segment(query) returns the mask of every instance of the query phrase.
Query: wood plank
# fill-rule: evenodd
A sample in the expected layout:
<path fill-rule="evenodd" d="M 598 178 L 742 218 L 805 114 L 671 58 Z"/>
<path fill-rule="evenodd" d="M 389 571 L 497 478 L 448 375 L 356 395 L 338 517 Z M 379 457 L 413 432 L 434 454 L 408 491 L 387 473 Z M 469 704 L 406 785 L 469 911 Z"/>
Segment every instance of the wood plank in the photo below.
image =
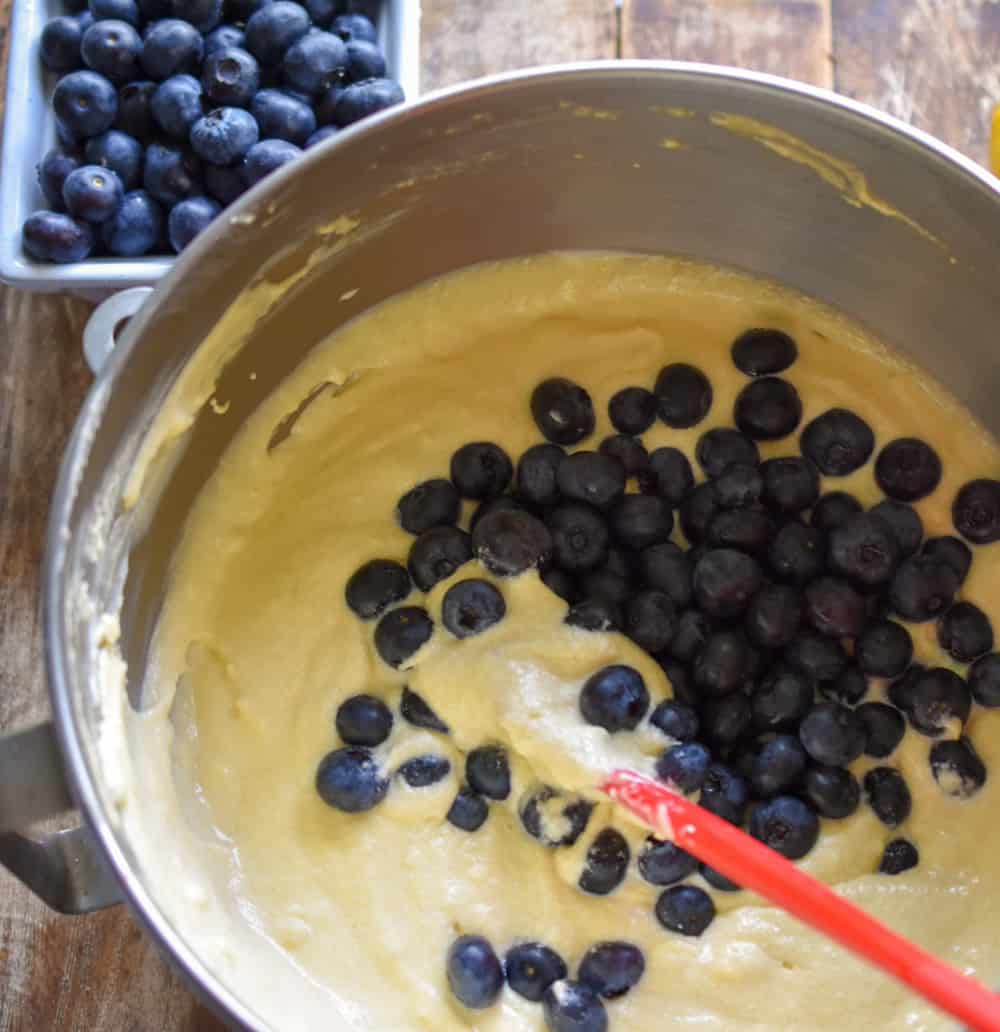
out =
<path fill-rule="evenodd" d="M 833 30 L 837 59 L 835 86 L 839 91 L 880 108 L 934 134 L 979 161 L 987 160 L 991 110 L 1000 100 L 1000 5 L 990 0 L 833 0 Z"/>
<path fill-rule="evenodd" d="M 625 0 L 623 56 L 647 59 L 667 59 L 725 64 L 788 77 L 829 87 L 833 80 L 830 28 L 830 0 Z"/>

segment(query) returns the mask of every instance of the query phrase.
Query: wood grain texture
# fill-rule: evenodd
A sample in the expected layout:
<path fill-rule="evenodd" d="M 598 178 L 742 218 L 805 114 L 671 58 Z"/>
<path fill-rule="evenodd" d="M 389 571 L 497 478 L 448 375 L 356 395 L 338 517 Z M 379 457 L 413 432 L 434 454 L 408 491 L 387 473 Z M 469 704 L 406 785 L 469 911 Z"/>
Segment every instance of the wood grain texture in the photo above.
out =
<path fill-rule="evenodd" d="M 623 56 L 650 59 L 668 59 L 726 64 L 786 76 L 826 87 L 833 83 L 829 0 L 626 0 Z"/>
<path fill-rule="evenodd" d="M 994 0 L 832 0 L 833 30 L 836 47 L 835 87 L 839 92 L 871 104 L 936 135 L 982 163 L 987 159 L 991 111 L 1000 100 L 1000 5 Z"/>

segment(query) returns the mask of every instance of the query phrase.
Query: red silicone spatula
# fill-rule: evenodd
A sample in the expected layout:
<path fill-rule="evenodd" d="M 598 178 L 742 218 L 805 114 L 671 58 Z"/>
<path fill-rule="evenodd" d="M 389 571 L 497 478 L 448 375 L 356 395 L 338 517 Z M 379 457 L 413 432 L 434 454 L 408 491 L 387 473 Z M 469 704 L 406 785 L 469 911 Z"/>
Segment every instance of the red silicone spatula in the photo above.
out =
<path fill-rule="evenodd" d="M 896 933 L 858 907 L 844 899 L 767 846 L 664 785 L 629 770 L 615 770 L 600 786 L 602 791 L 664 839 L 672 841 L 731 880 L 782 908 L 809 926 L 868 960 L 971 1028 L 985 1032 L 1000 1032 L 1000 996 Z"/>

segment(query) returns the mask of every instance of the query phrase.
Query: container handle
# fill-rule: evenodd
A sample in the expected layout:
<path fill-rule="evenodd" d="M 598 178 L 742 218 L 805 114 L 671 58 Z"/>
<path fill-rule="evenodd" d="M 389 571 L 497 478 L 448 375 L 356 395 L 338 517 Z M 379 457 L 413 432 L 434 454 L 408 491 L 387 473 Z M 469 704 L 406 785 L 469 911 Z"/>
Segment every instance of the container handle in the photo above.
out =
<path fill-rule="evenodd" d="M 65 781 L 58 744 L 52 723 L 47 723 L 0 738 L 0 863 L 48 905 L 61 913 L 72 914 L 86 913 L 117 904 L 123 900 L 119 885 L 90 829 L 83 824 L 36 838 L 28 836 L 17 830 L 37 821 L 71 811 L 74 805 Z"/>
<path fill-rule="evenodd" d="M 99 304 L 92 313 L 84 328 L 83 335 L 83 347 L 85 359 L 92 372 L 97 375 L 107 360 L 115 346 L 117 336 L 122 324 L 135 314 L 152 291 L 152 287 L 135 287 L 115 293 Z"/>

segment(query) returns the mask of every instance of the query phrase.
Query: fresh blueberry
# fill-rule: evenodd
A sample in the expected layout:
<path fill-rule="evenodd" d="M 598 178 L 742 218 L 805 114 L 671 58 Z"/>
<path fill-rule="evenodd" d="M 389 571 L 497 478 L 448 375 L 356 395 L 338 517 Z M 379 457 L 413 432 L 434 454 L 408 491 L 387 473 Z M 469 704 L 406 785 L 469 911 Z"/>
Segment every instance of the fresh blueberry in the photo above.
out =
<path fill-rule="evenodd" d="M 886 846 L 879 864 L 878 873 L 894 876 L 898 875 L 917 866 L 919 862 L 919 853 L 916 847 L 908 840 L 900 838 L 889 842 Z"/>
<path fill-rule="evenodd" d="M 978 659 L 971 667 L 968 676 L 970 688 L 974 699 L 979 705 L 990 708 L 1000 707 L 1000 656 L 996 653 L 991 653 Z"/>
<path fill-rule="evenodd" d="M 909 632 L 900 624 L 890 620 L 879 620 L 868 624 L 857 641 L 855 655 L 859 666 L 864 673 L 877 677 L 895 678 L 903 674 L 912 660 L 913 652 L 913 643 Z"/>
<path fill-rule="evenodd" d="M 335 15 L 344 6 L 340 0 L 305 0 L 304 5 L 314 26 L 325 29 L 329 27 Z M 273 0 L 263 0 L 263 2 L 273 2 Z"/>
<path fill-rule="evenodd" d="M 797 346 L 793 338 L 780 330 L 765 328 L 754 328 L 746 331 L 735 340 L 731 349 L 732 360 L 739 370 L 749 376 L 766 376 L 781 372 L 788 368 L 796 361 L 798 354 Z"/>
<path fill-rule="evenodd" d="M 549 590 L 571 605 L 575 604 L 578 600 L 578 588 L 575 579 L 572 574 L 556 566 L 549 566 L 539 571 L 540 578 Z"/>
<path fill-rule="evenodd" d="M 89 12 L 95 21 L 108 20 L 118 20 L 126 22 L 135 27 L 139 27 L 141 19 L 139 8 L 135 0 L 89 0 L 88 6 Z"/>
<path fill-rule="evenodd" d="M 797 785 L 806 769 L 807 763 L 807 754 L 798 739 L 790 735 L 779 735 L 762 746 L 755 759 L 750 779 L 752 787 L 760 797 L 767 798 L 790 790 Z"/>
<path fill-rule="evenodd" d="M 142 69 L 149 78 L 158 81 L 163 81 L 180 74 L 193 74 L 198 71 L 204 52 L 204 42 L 200 33 L 187 21 L 171 18 L 165 18 L 150 25 L 146 30 L 140 62 Z"/>
<path fill-rule="evenodd" d="M 845 476 L 862 467 L 870 458 L 874 449 L 874 435 L 867 423 L 854 413 L 842 408 L 833 408 L 812 420 L 804 429 L 800 439 L 801 452 L 826 476 Z"/>
<path fill-rule="evenodd" d="M 917 552 L 923 536 L 923 526 L 919 516 L 913 507 L 905 503 L 886 498 L 871 510 L 872 514 L 880 517 L 889 525 L 900 547 L 900 553 L 904 558 Z"/>
<path fill-rule="evenodd" d="M 944 536 L 925 540 L 921 553 L 945 563 L 954 570 L 960 586 L 965 580 L 972 565 L 972 551 L 965 543 L 958 538 L 951 536 Z"/>
<path fill-rule="evenodd" d="M 709 767 L 703 783 L 699 800 L 700 805 L 714 814 L 736 825 L 741 825 L 748 800 L 748 785 L 745 779 L 726 766 L 720 763 L 713 763 Z"/>
<path fill-rule="evenodd" d="M 479 579 L 470 579 L 459 582 L 448 589 L 442 600 L 442 622 L 455 637 L 461 639 L 480 634 L 503 619 L 506 612 L 506 604 L 502 595 L 491 582 Z"/>
<path fill-rule="evenodd" d="M 977 479 L 966 484 L 958 492 L 953 503 L 952 512 L 953 524 L 960 535 L 974 544 L 988 544 L 1000 539 L 1000 481 L 991 479 Z"/>
<path fill-rule="evenodd" d="M 916 501 L 932 493 L 940 482 L 942 471 L 941 461 L 936 452 L 922 440 L 915 438 L 900 438 L 891 442 L 883 448 L 876 459 L 875 476 L 877 483 L 887 496 L 905 502 Z"/>
<path fill-rule="evenodd" d="M 790 435 L 799 424 L 802 416 L 802 404 L 797 391 L 792 384 L 778 377 L 769 376 L 754 380 L 741 390 L 735 401 L 733 421 L 744 434 L 756 440 L 775 440 Z"/>
<path fill-rule="evenodd" d="M 47 152 L 37 168 L 38 180 L 43 194 L 50 205 L 57 210 L 62 210 L 63 206 L 62 189 L 67 175 L 81 166 L 81 161 L 76 155 L 67 152 L 60 148 L 56 148 Z"/>
<path fill-rule="evenodd" d="M 568 625 L 592 632 L 616 630 L 621 626 L 623 620 L 619 605 L 606 598 L 597 597 L 574 603 L 568 610 L 564 621 Z"/>
<path fill-rule="evenodd" d="M 400 707 L 400 714 L 410 725 L 446 734 L 449 733 L 449 727 L 434 711 L 422 696 L 404 686 Z"/>
<path fill-rule="evenodd" d="M 405 568 L 398 563 L 389 560 L 375 559 L 366 563 L 355 572 L 348 581 L 345 590 L 345 600 L 350 609 L 363 620 L 372 620 L 382 615 L 391 605 L 404 599 L 411 590 L 410 576 Z"/>
<path fill-rule="evenodd" d="M 525 451 L 518 462 L 516 476 L 516 488 L 518 496 L 530 504 L 545 507 L 552 506 L 559 501 L 559 493 L 556 481 L 556 470 L 566 455 L 562 448 L 553 444 L 538 444 Z"/>
<path fill-rule="evenodd" d="M 338 708 L 335 721 L 337 731 L 343 741 L 349 745 L 372 747 L 382 744 L 388 737 L 393 725 L 393 717 L 389 708 L 382 700 L 366 694 L 359 694 L 346 699 Z"/>
<path fill-rule="evenodd" d="M 49 70 L 56 72 L 68 72 L 80 68 L 82 64 L 81 45 L 84 29 L 77 17 L 67 16 L 58 16 L 48 21 L 43 28 L 39 42 L 39 51 L 42 62 Z"/>
<path fill-rule="evenodd" d="M 484 799 L 468 787 L 462 787 L 457 794 L 446 816 L 449 823 L 463 831 L 474 832 L 478 830 L 487 819 L 489 812 L 489 807 Z"/>
<path fill-rule="evenodd" d="M 247 153 L 242 166 L 242 172 L 244 181 L 248 187 L 252 187 L 269 175 L 301 155 L 301 149 L 292 143 L 282 139 L 263 139 L 252 147 Z"/>
<path fill-rule="evenodd" d="M 383 616 L 376 627 L 374 638 L 375 647 L 383 661 L 393 668 L 399 668 L 410 659 L 431 637 L 433 630 L 433 622 L 425 609 L 417 606 L 405 606 L 390 611 Z"/>
<path fill-rule="evenodd" d="M 863 754 L 866 744 L 866 726 L 856 712 L 836 703 L 822 702 L 815 705 L 803 719 L 799 729 L 799 737 L 802 744 L 811 757 L 819 763 L 831 766 L 847 766 Z"/>
<path fill-rule="evenodd" d="M 512 511 L 495 511 L 484 517 L 478 522 L 472 534 L 472 548 L 476 557 L 494 574 L 501 577 L 516 575 L 545 562 L 552 551 L 552 538 L 544 523 L 526 512 Z"/>
<path fill-rule="evenodd" d="M 736 429 L 728 428 L 714 428 L 701 435 L 696 446 L 696 458 L 707 476 L 713 478 L 720 476 L 730 465 L 736 464 L 756 466 L 759 462 L 759 453 L 756 443 Z"/>
<path fill-rule="evenodd" d="M 386 60 L 382 52 L 375 43 L 364 40 L 351 40 L 345 44 L 346 54 L 346 77 L 349 82 L 356 83 L 378 79 L 382 79 L 386 73 Z"/>
<path fill-rule="evenodd" d="M 908 787 L 900 772 L 892 768 L 881 766 L 868 770 L 863 779 L 864 795 L 869 805 L 880 821 L 890 828 L 896 827 L 908 818 L 912 808 L 912 798 Z"/>
<path fill-rule="evenodd" d="M 696 425 L 704 419 L 711 407 L 713 394 L 711 383 L 700 369 L 685 363 L 674 363 L 663 368 L 658 375 L 653 392 L 657 399 L 659 417 L 667 425 L 673 428 L 688 428 Z"/>
<path fill-rule="evenodd" d="M 259 124 L 261 137 L 265 140 L 272 139 L 287 141 L 298 146 L 302 146 L 316 128 L 315 117 L 309 105 L 281 90 L 263 89 L 253 97 L 250 107 L 251 113 Z"/>
<path fill-rule="evenodd" d="M 192 127 L 201 116 L 203 111 L 202 104 L 203 93 L 201 85 L 197 79 L 189 75 L 175 75 L 160 84 L 153 96 L 151 103 L 151 111 L 158 126 L 168 135 L 177 141 L 187 141 Z"/>
<path fill-rule="evenodd" d="M 549 1032 L 606 1032 L 608 1025 L 607 1014 L 600 998 L 590 986 L 570 980 L 562 979 L 553 983 L 545 992 L 542 1000 L 545 1025 Z"/>
<path fill-rule="evenodd" d="M 575 572 L 595 568 L 603 564 L 607 560 L 609 536 L 607 525 L 601 515 L 589 506 L 577 504 L 567 504 L 556 507 L 547 517 L 545 521 L 552 538 L 552 551 L 555 562 L 564 570 Z"/>
<path fill-rule="evenodd" d="M 116 20 L 94 22 L 84 33 L 81 42 L 81 53 L 86 66 L 115 83 L 124 83 L 136 77 L 139 66 L 139 58 L 143 49 L 143 41 L 134 27 L 127 22 Z"/>
<path fill-rule="evenodd" d="M 398 502 L 396 512 L 398 520 L 403 529 L 414 535 L 419 535 L 435 526 L 447 526 L 456 524 L 459 518 L 461 502 L 457 491 L 449 480 L 439 478 L 425 481 L 418 484 L 403 495 Z"/>
<path fill-rule="evenodd" d="M 848 659 L 839 643 L 835 640 L 812 631 L 804 630 L 799 633 L 796 638 L 784 651 L 784 658 L 790 666 L 807 674 L 819 682 L 833 681 L 841 675 L 847 667 Z"/>
<path fill-rule="evenodd" d="M 709 634 L 702 649 L 696 655 L 693 670 L 694 680 L 707 696 L 720 697 L 736 689 L 745 679 L 749 655 L 749 642 L 739 630 L 721 629 Z"/>
<path fill-rule="evenodd" d="M 318 767 L 315 782 L 317 792 L 327 805 L 347 813 L 356 813 L 370 810 L 383 800 L 390 784 L 382 775 L 375 759 L 367 749 L 355 747 L 345 747 L 327 754 Z"/>
<path fill-rule="evenodd" d="M 546 990 L 555 982 L 565 978 L 568 973 L 567 966 L 558 953 L 543 944 L 535 942 L 528 942 L 515 945 L 508 950 L 504 963 L 508 983 L 511 989 L 529 1001 L 540 1002 Z"/>
<path fill-rule="evenodd" d="M 201 81 L 205 94 L 213 104 L 223 107 L 248 107 L 254 99 L 260 84 L 259 67 L 254 57 L 244 49 L 237 47 L 218 49 L 206 56 L 201 73 Z M 291 142 L 300 142 L 296 139 Z"/>
<path fill-rule="evenodd" d="M 626 839 L 614 828 L 604 828 L 594 839 L 588 848 L 578 883 L 581 890 L 596 895 L 607 895 L 620 885 L 625 878 L 630 860 L 630 851 Z"/>
<path fill-rule="evenodd" d="M 732 618 L 745 611 L 751 599 L 760 586 L 762 578 L 760 566 L 752 557 L 733 549 L 714 549 L 705 553 L 695 565 L 692 579 L 694 597 L 699 607 L 709 616 L 724 619 Z"/>
<path fill-rule="evenodd" d="M 913 678 L 905 711 L 915 729 L 930 737 L 938 737 L 953 730 L 956 722 L 962 725 L 967 721 L 971 710 L 972 698 L 969 686 L 958 674 L 949 669 L 938 667 L 920 671 Z"/>
<path fill-rule="evenodd" d="M 588 985 L 604 999 L 615 999 L 624 995 L 640 981 L 645 971 L 645 958 L 639 947 L 624 941 L 607 941 L 597 943 L 589 948 L 581 960 L 578 973 L 580 981 Z"/>
<path fill-rule="evenodd" d="M 639 557 L 639 575 L 646 586 L 666 593 L 676 607 L 681 608 L 688 606 L 692 596 L 692 572 L 687 556 L 677 545 L 667 540 L 643 549 Z"/>
<path fill-rule="evenodd" d="M 362 14 L 352 13 L 340 15 L 333 19 L 331 30 L 345 42 L 360 40 L 376 43 L 377 38 L 376 28 L 372 20 Z"/>
<path fill-rule="evenodd" d="M 732 881 L 720 872 L 705 864 L 699 865 L 699 872 L 708 884 L 719 891 L 726 892 L 735 892 L 742 891 L 742 886 Z"/>
<path fill-rule="evenodd" d="M 449 949 L 447 959 L 447 976 L 449 985 L 456 998 L 467 1007 L 477 1009 L 489 1007 L 498 999 L 504 983 L 504 972 L 500 961 L 489 942 L 481 936 L 463 935 L 456 940 Z"/>
<path fill-rule="evenodd" d="M 822 573 L 825 565 L 825 550 L 826 542 L 823 533 L 815 528 L 807 526 L 795 520 L 791 520 L 780 526 L 768 548 L 768 562 L 771 569 L 779 579 L 802 585 Z"/>
<path fill-rule="evenodd" d="M 29 216 L 22 228 L 22 244 L 26 255 L 38 261 L 65 264 L 80 261 L 89 256 L 93 249 L 95 240 L 93 228 L 87 223 L 64 214 L 46 211 L 38 211 Z"/>
<path fill-rule="evenodd" d="M 723 749 L 732 745 L 748 734 L 753 724 L 752 704 L 743 692 L 735 691 L 721 698 L 709 698 L 701 708 L 702 735 L 714 747 Z"/>
<path fill-rule="evenodd" d="M 694 487 L 694 475 L 689 461 L 683 452 L 674 447 L 660 447 L 650 453 L 646 471 L 640 481 L 643 493 L 657 495 L 676 508 Z M 710 491 L 712 485 L 703 485 Z"/>
<path fill-rule="evenodd" d="M 471 788 L 481 795 L 494 800 L 504 800 L 509 796 L 511 789 L 511 778 L 509 760 L 505 749 L 494 744 L 475 748 L 468 753 L 466 760 L 466 777 Z"/>
<path fill-rule="evenodd" d="M 897 708 L 906 713 L 912 708 L 914 699 L 914 690 L 918 676 L 925 671 L 926 667 L 918 663 L 913 663 L 903 676 L 891 682 L 888 687 L 887 694 L 890 702 Z"/>
<path fill-rule="evenodd" d="M 646 839 L 638 858 L 638 869 L 642 878 L 649 883 L 658 886 L 665 886 L 677 883 L 690 875 L 697 869 L 698 860 L 673 842 L 657 840 L 651 837 Z"/>
<path fill-rule="evenodd" d="M 964 736 L 957 740 L 949 740 L 936 743 L 932 748 L 930 754 L 930 763 L 933 775 L 939 786 L 947 795 L 961 799 L 969 798 L 978 792 L 987 779 L 987 769 L 969 739 Z"/>
<path fill-rule="evenodd" d="M 120 257 L 137 257 L 152 252 L 162 238 L 164 221 L 162 210 L 157 202 L 143 189 L 126 192 L 119 210 L 101 225 L 101 235 L 105 246 L 111 254 Z"/>
<path fill-rule="evenodd" d="M 991 650 L 994 643 L 994 636 L 990 620 L 982 610 L 972 603 L 963 601 L 955 604 L 944 614 L 938 625 L 938 641 L 944 651 L 960 662 L 969 663 Z"/>
<path fill-rule="evenodd" d="M 700 651 L 713 629 L 711 621 L 702 613 L 696 609 L 688 609 L 679 615 L 674 637 L 668 647 L 668 652 L 674 659 L 686 664 L 691 662 Z"/>
<path fill-rule="evenodd" d="M 861 504 L 853 495 L 840 491 L 834 491 L 822 495 L 813 507 L 810 514 L 810 525 L 828 533 L 846 524 L 850 519 L 863 511 Z"/>
<path fill-rule="evenodd" d="M 147 144 L 158 130 L 152 115 L 151 106 L 152 97 L 158 84 L 150 81 L 134 81 L 121 86 L 118 95 L 118 109 L 114 124 L 115 128 L 138 140 L 142 144 Z"/>
<path fill-rule="evenodd" d="M 632 596 L 625 605 L 623 630 L 633 641 L 650 654 L 662 651 L 672 641 L 676 628 L 676 607 L 668 595 L 664 592 L 653 589 L 643 589 Z"/>
<path fill-rule="evenodd" d="M 697 737 L 699 726 L 697 711 L 691 706 L 673 699 L 661 701 L 655 708 L 648 721 L 665 735 L 680 742 L 689 742 Z"/>
<path fill-rule="evenodd" d="M 805 796 L 821 816 L 830 819 L 843 819 L 855 813 L 860 802 L 861 790 L 858 781 L 850 771 L 844 768 L 824 765 L 810 766 L 805 775 L 803 786 Z"/>
<path fill-rule="evenodd" d="M 605 728 L 609 733 L 634 730 L 647 712 L 650 700 L 649 693 L 641 674 L 633 668 L 625 665 L 618 664 L 605 667 L 590 676 L 581 689 L 579 700 L 580 711 L 586 723 Z"/>
<path fill-rule="evenodd" d="M 310 17 L 303 7 L 288 0 L 276 0 L 260 8 L 250 17 L 245 26 L 245 44 L 247 49 L 263 66 L 279 65 L 287 51 L 296 41 L 305 36 L 310 27 Z"/>
<path fill-rule="evenodd" d="M 865 629 L 866 617 L 865 599 L 845 580 L 837 577 L 823 576 L 809 583 L 804 591 L 805 603 L 804 611 L 807 622 L 821 633 L 835 638 L 856 637 Z"/>
<path fill-rule="evenodd" d="M 455 452 L 451 459 L 451 478 L 458 492 L 462 497 L 478 500 L 488 499 L 502 494 L 513 477 L 513 466 L 507 453 L 496 444 L 489 442 L 475 442 L 464 445 Z"/>
<path fill-rule="evenodd" d="M 656 419 L 658 408 L 657 398 L 654 394 L 642 387 L 627 387 L 617 392 L 611 399 L 608 407 L 609 417 L 614 428 L 622 434 L 640 435 L 650 428 Z"/>
<path fill-rule="evenodd" d="M 310 96 L 316 96 L 328 90 L 330 86 L 342 79 L 349 64 L 350 50 L 338 36 L 325 32 L 310 32 L 290 46 L 283 57 L 283 71 L 285 83 L 293 89 Z M 384 74 L 384 60 L 383 71 L 377 74 Z"/>
<path fill-rule="evenodd" d="M 889 591 L 889 600 L 895 612 L 908 621 L 919 622 L 933 619 L 945 613 L 951 605 L 958 586 L 958 581 L 952 568 L 939 560 L 923 555 L 918 555 L 904 559 L 893 576 Z"/>
<path fill-rule="evenodd" d="M 673 527 L 673 514 L 669 504 L 662 498 L 655 495 L 628 494 L 617 503 L 611 512 L 610 523 L 612 533 L 618 542 L 630 549 L 638 551 L 667 542 Z"/>
<path fill-rule="evenodd" d="M 626 477 L 624 468 L 619 460 L 598 452 L 579 451 L 566 457 L 558 466 L 556 472 L 557 487 L 564 498 L 588 504 L 600 509 L 609 509 L 624 496 Z"/>
<path fill-rule="evenodd" d="M 615 459 L 621 463 L 628 478 L 636 477 L 641 481 L 646 477 L 648 469 L 649 455 L 641 440 L 635 437 L 624 434 L 613 434 L 603 439 L 597 450 L 602 454 Z"/>
<path fill-rule="evenodd" d="M 660 895 L 655 906 L 655 914 L 660 923 L 669 930 L 683 935 L 695 937 L 700 936 L 714 920 L 716 911 L 712 898 L 703 890 L 693 885 L 678 885 L 667 889 Z"/>
<path fill-rule="evenodd" d="M 716 501 L 723 509 L 745 509 L 758 503 L 762 497 L 764 485 L 760 468 L 754 465 L 740 464 L 736 463 L 727 467 L 713 482 Z"/>
<path fill-rule="evenodd" d="M 815 690 L 815 682 L 808 673 L 784 664 L 777 664 L 766 673 L 751 700 L 751 708 L 755 727 L 763 732 L 793 729 L 812 706 Z"/>
<path fill-rule="evenodd" d="M 398 773 L 410 788 L 419 788 L 428 787 L 445 779 L 451 771 L 450 761 L 445 757 L 434 754 L 425 754 L 406 761 L 399 767 Z"/>
<path fill-rule="evenodd" d="M 804 603 L 802 594 L 795 586 L 774 583 L 764 585 L 753 597 L 747 610 L 745 625 L 750 639 L 762 648 L 779 648 L 789 645 L 795 637 L 802 620 Z"/>
<path fill-rule="evenodd" d="M 169 12 L 173 17 L 185 20 L 191 23 L 200 34 L 208 33 L 217 27 L 222 19 L 223 11 L 223 0 L 169 0 Z"/>
<path fill-rule="evenodd" d="M 800 859 L 809 853 L 817 841 L 819 830 L 819 821 L 814 810 L 805 802 L 792 796 L 778 796 L 763 803 L 754 810 L 750 818 L 749 829 L 750 834 L 790 860 Z"/>
<path fill-rule="evenodd" d="M 191 128 L 190 139 L 192 149 L 206 162 L 219 166 L 227 166 L 243 158 L 258 139 L 258 125 L 247 111 L 234 107 L 224 107 L 215 109 L 197 120 Z"/>
<path fill-rule="evenodd" d="M 570 445 L 578 443 L 594 432 L 595 418 L 591 397 L 582 387 L 565 378 L 554 378 L 542 382 L 534 390 L 531 397 L 531 412 L 536 424 L 546 440 L 558 445 Z"/>
<path fill-rule="evenodd" d="M 520 806 L 519 815 L 523 826 L 529 835 L 549 847 L 553 848 L 573 845 L 585 831 L 594 805 L 579 797 L 567 797 L 558 790 L 549 786 L 542 786 L 527 796 Z"/>
<path fill-rule="evenodd" d="M 339 130 L 336 126 L 330 125 L 322 125 L 308 137 L 305 143 L 306 150 L 313 147 L 338 134 Z"/>
<path fill-rule="evenodd" d="M 820 482 L 816 468 L 809 460 L 799 457 L 786 457 L 767 460 L 762 464 L 761 471 L 764 483 L 764 500 L 769 507 L 781 513 L 798 513 L 813 506 L 820 496 Z"/>
<path fill-rule="evenodd" d="M 97 165 L 84 165 L 67 174 L 63 188 L 63 202 L 70 215 L 88 222 L 98 224 L 107 220 L 120 209 L 124 195 L 121 181 L 113 171 Z"/>
<path fill-rule="evenodd" d="M 855 712 L 865 726 L 866 732 L 866 755 L 881 759 L 888 757 L 897 747 L 905 734 L 906 724 L 902 713 L 894 707 L 880 702 L 868 702 L 858 707 Z"/>
<path fill-rule="evenodd" d="M 699 742 L 683 742 L 667 749 L 656 763 L 656 771 L 659 778 L 676 786 L 682 793 L 693 793 L 702 787 L 711 762 L 711 756 L 707 748 Z"/>
<path fill-rule="evenodd" d="M 206 58 L 214 52 L 231 48 L 237 48 L 244 49 L 245 36 L 242 29 L 232 24 L 224 24 L 213 30 L 204 37 L 204 54 Z"/>
<path fill-rule="evenodd" d="M 866 588 L 880 587 L 891 580 L 900 560 L 901 552 L 899 542 L 890 525 L 882 516 L 871 513 L 855 515 L 830 533 L 828 560 L 831 569 L 847 577 Z"/>
<path fill-rule="evenodd" d="M 707 541 L 711 526 L 720 511 L 712 482 L 705 482 L 692 489 L 684 496 L 679 505 L 679 521 L 685 537 L 690 544 L 697 544 Z"/>
<path fill-rule="evenodd" d="M 85 156 L 88 164 L 101 166 L 109 169 L 115 173 L 126 191 L 133 190 L 140 183 L 143 161 L 143 149 L 138 140 L 118 130 L 112 129 L 87 141 L 85 148 Z"/>
<path fill-rule="evenodd" d="M 107 78 L 92 71 L 74 71 L 59 80 L 53 93 L 52 104 L 59 123 L 68 133 L 77 138 L 96 136 L 110 128 L 116 116 L 118 102 L 117 93 L 114 86 Z"/>

